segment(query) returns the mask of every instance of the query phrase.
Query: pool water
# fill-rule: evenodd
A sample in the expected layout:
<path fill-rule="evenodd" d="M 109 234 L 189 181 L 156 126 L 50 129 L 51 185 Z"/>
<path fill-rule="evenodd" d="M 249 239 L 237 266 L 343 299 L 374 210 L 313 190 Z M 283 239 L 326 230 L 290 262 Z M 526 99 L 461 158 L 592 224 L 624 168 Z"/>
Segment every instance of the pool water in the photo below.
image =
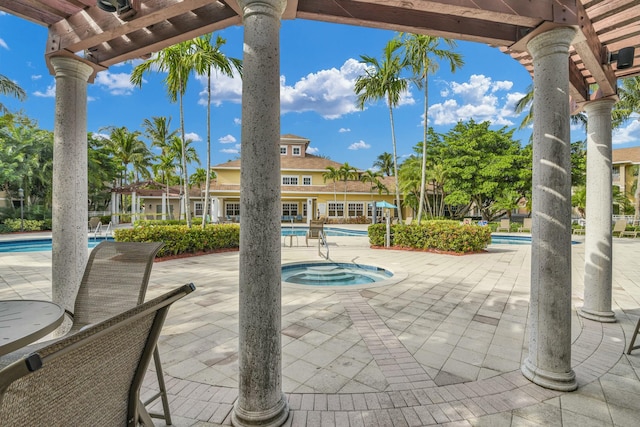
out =
<path fill-rule="evenodd" d="M 32 240 L 24 240 L 6 241 L 0 242 L 0 253 L 16 253 L 25 252 L 48 251 L 52 250 L 52 239 L 34 239 Z M 100 237 L 94 238 L 92 237 L 88 242 L 88 248 L 92 248 L 102 241 L 105 240 L 113 241 L 113 238 L 109 237 Z"/>
<path fill-rule="evenodd" d="M 365 230 L 353 230 L 337 228 L 327 227 L 323 227 L 324 232 L 328 236 L 355 236 L 364 237 L 368 236 L 368 232 Z M 281 235 L 284 236 L 292 235 L 299 236 L 305 236 L 308 230 L 308 227 L 283 227 L 281 230 Z"/>
<path fill-rule="evenodd" d="M 296 284 L 318 286 L 337 286 L 360 285 L 373 283 L 389 279 L 393 277 L 393 273 L 380 267 L 351 263 L 317 262 L 319 263 L 302 263 L 282 265 L 282 281 Z"/>

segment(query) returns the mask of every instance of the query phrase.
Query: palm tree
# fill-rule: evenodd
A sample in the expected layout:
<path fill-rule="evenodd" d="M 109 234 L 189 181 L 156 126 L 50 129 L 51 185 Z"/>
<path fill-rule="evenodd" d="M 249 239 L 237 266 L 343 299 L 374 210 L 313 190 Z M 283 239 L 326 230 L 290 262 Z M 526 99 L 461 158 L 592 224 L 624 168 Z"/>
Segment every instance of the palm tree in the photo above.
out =
<path fill-rule="evenodd" d="M 345 162 L 338 170 L 338 174 L 340 179 L 344 182 L 344 200 L 343 215 L 346 219 L 348 213 L 347 204 L 347 181 L 351 180 L 358 179 L 358 170 L 354 167 Z"/>
<path fill-rule="evenodd" d="M 0 94 L 3 95 L 13 96 L 14 97 L 23 102 L 26 98 L 26 92 L 18 85 L 4 75 L 0 75 Z M 0 102 L 0 113 L 8 113 L 8 109 Z"/>
<path fill-rule="evenodd" d="M 398 168 L 395 131 L 393 117 L 393 108 L 397 106 L 400 100 L 400 94 L 408 89 L 408 81 L 400 77 L 400 73 L 406 66 L 406 62 L 396 53 L 403 46 L 397 39 L 391 39 L 383 50 L 383 58 L 382 62 L 370 56 L 363 55 L 360 62 L 366 64 L 367 68 L 364 75 L 357 78 L 354 87 L 357 97 L 358 107 L 363 110 L 366 102 L 381 99 L 386 99 L 389 110 L 393 150 L 394 175 L 396 179 L 395 187 L 396 203 L 398 207 L 398 217 L 402 222 L 402 211 L 400 203 L 400 191 L 398 179 Z"/>
<path fill-rule="evenodd" d="M 161 182 L 165 183 L 165 191 L 166 195 L 165 200 L 165 212 L 169 212 L 169 181 L 168 177 L 173 169 L 175 171 L 175 158 L 170 153 L 171 140 L 177 135 L 177 130 L 170 130 L 171 126 L 171 118 L 161 117 L 152 117 L 152 120 L 145 119 L 142 124 L 145 136 L 150 140 L 152 146 L 160 148 L 161 152 L 159 157 L 160 163 L 156 165 L 154 173 L 162 172 L 163 177 Z"/>
<path fill-rule="evenodd" d="M 391 176 L 391 171 L 393 167 L 393 154 L 386 152 L 384 152 L 378 156 L 376 161 L 373 163 L 373 167 L 376 167 L 383 172 L 387 176 Z"/>
<path fill-rule="evenodd" d="M 166 48 L 162 50 L 155 56 L 147 60 L 134 68 L 131 75 L 130 80 L 133 84 L 140 87 L 142 83 L 144 74 L 149 71 L 154 70 L 167 73 L 164 81 L 166 84 L 169 97 L 171 102 L 179 101 L 180 123 L 180 136 L 182 140 L 181 165 L 182 180 L 185 197 L 185 211 L 187 226 L 191 227 L 190 209 L 187 172 L 186 147 L 184 121 L 183 97 L 186 91 L 188 79 L 190 74 L 193 69 L 193 65 L 189 58 L 193 52 L 193 40 L 189 40 Z"/>
<path fill-rule="evenodd" d="M 337 202 L 336 183 L 337 180 L 340 180 L 340 174 L 339 170 L 331 166 L 327 166 L 325 171 L 322 176 L 325 183 L 328 180 L 332 180 L 334 185 L 334 203 L 336 203 Z"/>
<path fill-rule="evenodd" d="M 194 44 L 195 52 L 191 58 L 197 73 L 207 75 L 207 159 L 204 202 L 203 209 L 202 227 L 204 228 L 206 224 L 206 212 L 208 212 L 209 193 L 211 176 L 211 128 L 210 124 L 211 108 L 211 71 L 213 69 L 227 76 L 232 76 L 235 68 L 241 75 L 242 67 L 242 60 L 235 58 L 229 58 L 220 51 L 221 46 L 225 44 L 226 40 L 218 36 L 214 45 L 211 44 L 212 34 L 207 34 L 194 40 Z"/>
<path fill-rule="evenodd" d="M 128 166 L 132 165 L 135 172 L 139 172 L 148 165 L 147 163 L 151 157 L 149 149 L 144 142 L 139 139 L 140 132 L 136 131 L 130 132 L 125 126 L 120 127 L 108 127 L 104 129 L 111 131 L 107 143 L 107 144 L 117 162 L 122 164 L 120 180 L 122 186 L 127 183 L 126 177 L 128 172 Z"/>
<path fill-rule="evenodd" d="M 445 38 L 435 37 L 427 35 L 423 35 L 400 33 L 399 37 L 404 45 L 406 58 L 408 65 L 412 70 L 414 77 L 414 82 L 419 89 L 424 88 L 424 118 L 423 141 L 427 141 L 428 117 L 428 77 L 430 73 L 435 73 L 439 68 L 439 63 L 437 60 L 446 59 L 449 61 L 451 73 L 464 64 L 461 55 L 446 49 L 439 48 L 440 42 L 446 43 L 450 48 L 454 48 L 456 45 L 455 41 Z M 424 205 L 426 181 L 426 142 L 423 146 L 421 170 L 421 182 L 418 213 L 418 223 L 421 219 Z M 430 57 L 435 55 L 436 61 Z"/>

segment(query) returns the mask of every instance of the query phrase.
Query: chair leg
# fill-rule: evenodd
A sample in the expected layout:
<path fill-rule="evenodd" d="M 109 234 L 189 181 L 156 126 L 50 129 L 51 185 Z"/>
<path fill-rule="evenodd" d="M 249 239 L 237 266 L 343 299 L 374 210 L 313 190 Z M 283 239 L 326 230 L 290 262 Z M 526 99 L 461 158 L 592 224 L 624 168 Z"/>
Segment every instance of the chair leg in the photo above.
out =
<path fill-rule="evenodd" d="M 635 341 L 640 331 L 640 318 L 637 323 L 634 331 L 632 335 L 632 338 L 627 351 L 627 354 L 631 354 L 632 350 L 639 349 L 640 345 L 634 346 Z"/>
<path fill-rule="evenodd" d="M 149 413 L 151 417 L 165 420 L 166 425 L 172 425 L 169 405 L 162 367 L 159 354 L 157 345 L 153 354 L 154 364 L 158 380 L 159 392 L 144 402 L 145 407 L 160 397 L 163 408 L 163 414 Z"/>

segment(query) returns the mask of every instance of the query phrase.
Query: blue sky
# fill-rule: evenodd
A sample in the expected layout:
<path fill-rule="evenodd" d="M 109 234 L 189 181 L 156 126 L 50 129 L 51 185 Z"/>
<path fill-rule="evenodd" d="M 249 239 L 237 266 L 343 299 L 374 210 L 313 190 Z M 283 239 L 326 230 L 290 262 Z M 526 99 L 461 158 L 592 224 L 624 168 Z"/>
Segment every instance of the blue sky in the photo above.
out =
<path fill-rule="evenodd" d="M 310 152 L 364 169 L 370 168 L 379 154 L 392 151 L 391 131 L 388 108 L 383 101 L 368 105 L 364 111 L 357 109 L 353 83 L 364 70 L 359 57 L 365 55 L 381 58 L 383 46 L 396 34 L 389 31 L 302 20 L 283 21 L 281 33 L 281 133 L 298 135 L 310 139 Z M 495 129 L 502 127 L 517 128 L 523 118 L 514 114 L 513 107 L 532 82 L 524 67 L 497 49 L 477 43 L 459 42 L 456 49 L 463 57 L 466 64 L 452 75 L 446 62 L 429 78 L 429 123 L 439 132 L 446 133 L 459 120 L 491 121 Z M 5 97 L 0 101 L 13 110 L 22 110 L 46 129 L 53 130 L 55 82 L 43 61 L 47 29 L 0 12 L 0 73 L 17 82 L 29 95 L 24 103 Z M 129 84 L 130 72 L 139 60 L 114 66 L 98 74 L 94 83 L 88 86 L 88 130 L 97 133 L 106 126 L 125 126 L 130 130 L 141 130 L 142 120 L 156 116 L 171 116 L 173 129 L 179 126 L 178 105 L 169 102 L 160 73 L 147 74 L 141 89 Z M 219 77 L 213 84 L 212 135 L 212 165 L 239 157 L 241 128 L 241 82 L 239 78 Z M 395 127 L 399 158 L 410 155 L 414 146 L 421 139 L 424 107 L 422 92 L 413 85 L 394 111 Z M 190 81 L 185 100 L 185 125 L 187 136 L 193 139 L 204 167 L 206 163 L 206 80 L 195 76 Z M 235 26 L 215 33 L 228 41 L 222 50 L 227 56 L 242 58 L 243 27 Z M 640 134 L 640 122 L 633 120 L 614 134 L 614 148 L 638 145 Z M 525 144 L 530 140 L 531 128 L 515 132 L 514 138 Z M 585 140 L 583 129 L 574 128 L 571 141 Z"/>

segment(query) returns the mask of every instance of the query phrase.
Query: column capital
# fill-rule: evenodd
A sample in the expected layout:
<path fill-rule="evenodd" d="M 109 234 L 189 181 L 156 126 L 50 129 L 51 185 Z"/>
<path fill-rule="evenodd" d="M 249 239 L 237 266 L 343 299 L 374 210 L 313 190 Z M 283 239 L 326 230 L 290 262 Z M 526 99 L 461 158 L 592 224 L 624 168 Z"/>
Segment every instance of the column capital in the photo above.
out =
<path fill-rule="evenodd" d="M 618 101 L 612 98 L 601 98 L 586 102 L 584 105 L 584 109 L 589 116 L 590 113 L 595 114 L 610 114 L 614 104 Z"/>
<path fill-rule="evenodd" d="M 63 56 L 59 56 L 55 57 L 51 57 L 49 60 L 54 73 L 55 77 L 64 77 L 77 78 L 87 82 L 92 75 L 94 75 L 94 68 L 87 64 L 74 58 Z"/>
<path fill-rule="evenodd" d="M 236 0 L 242 10 L 243 19 L 250 15 L 259 14 L 267 15 L 280 18 L 284 12 L 287 4 L 287 0 Z"/>
<path fill-rule="evenodd" d="M 527 48 L 535 59 L 544 56 L 556 53 L 568 54 L 568 49 L 577 31 L 575 27 L 557 27 L 536 36 L 527 43 Z"/>

